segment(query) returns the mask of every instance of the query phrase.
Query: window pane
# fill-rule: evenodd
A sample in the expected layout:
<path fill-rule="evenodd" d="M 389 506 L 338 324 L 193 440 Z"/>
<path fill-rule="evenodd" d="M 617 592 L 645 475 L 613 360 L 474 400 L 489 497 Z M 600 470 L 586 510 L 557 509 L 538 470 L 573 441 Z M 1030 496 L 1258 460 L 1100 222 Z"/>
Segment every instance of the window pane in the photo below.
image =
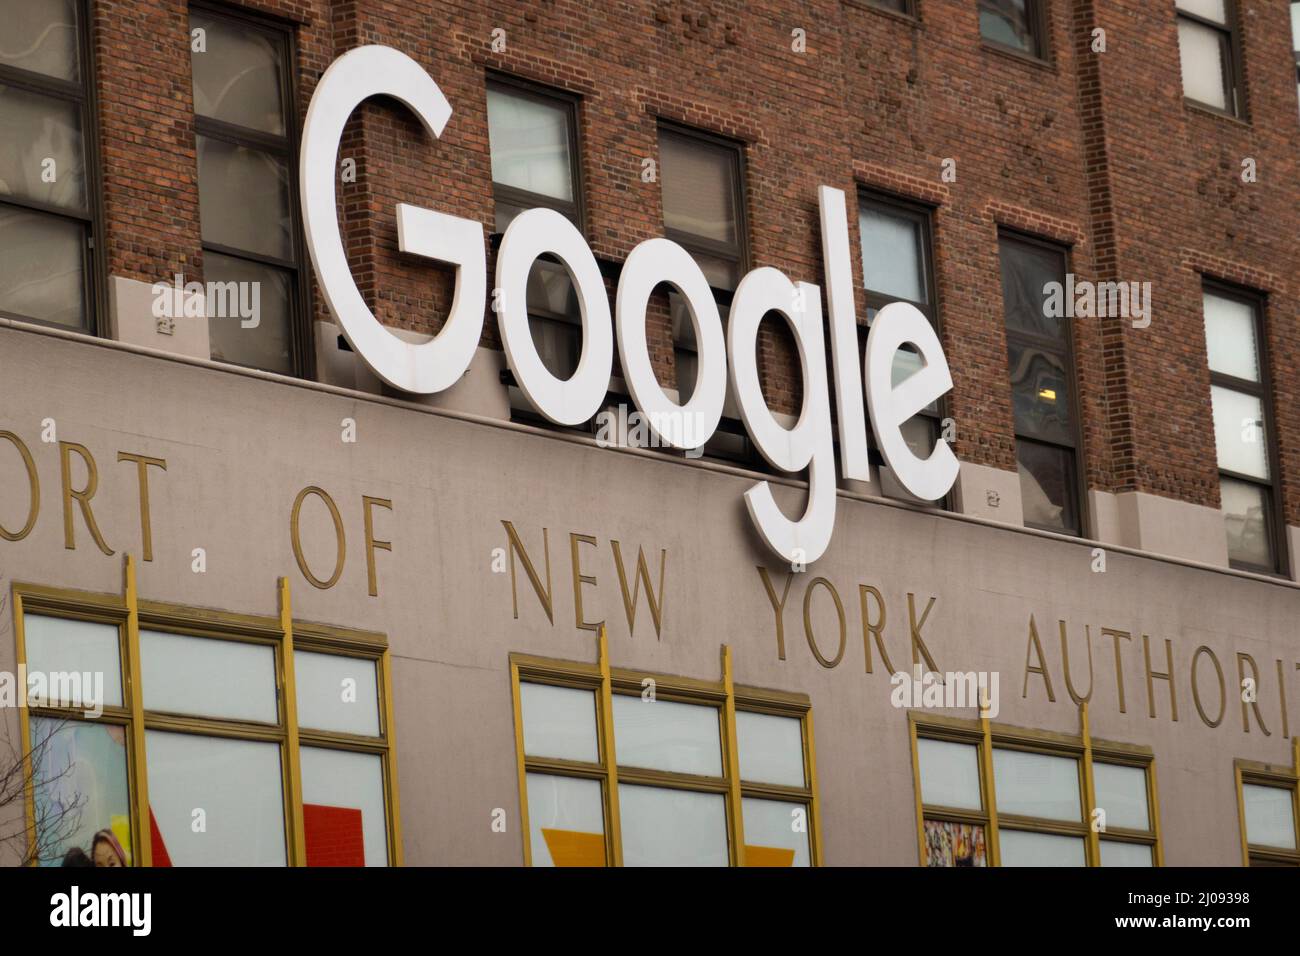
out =
<path fill-rule="evenodd" d="M 1016 442 L 1024 520 L 1029 525 L 1070 532 L 1078 530 L 1078 520 L 1074 505 L 1074 453 L 1070 450 L 1043 445 L 1021 439 Z"/>
<path fill-rule="evenodd" d="M 1271 515 L 1267 488 L 1225 478 L 1221 480 L 1221 499 L 1227 534 L 1230 560 L 1272 569 L 1275 565 L 1270 527 Z"/>
<path fill-rule="evenodd" d="M 1082 867 L 1086 865 L 1085 842 L 1083 838 L 1038 833 L 1001 828 L 999 835 L 1001 865 L 1005 867 Z"/>
<path fill-rule="evenodd" d="M 872 5 L 896 11 L 897 12 L 906 14 L 908 12 L 907 7 L 907 0 L 868 0 Z"/>
<path fill-rule="evenodd" d="M 1096 805 L 1106 812 L 1106 826 L 1143 830 L 1149 829 L 1146 772 L 1143 768 L 1094 762 L 1093 771 Z"/>
<path fill-rule="evenodd" d="M 532 867 L 582 866 L 603 867 L 606 862 L 604 838 L 602 787 L 598 781 L 532 773 L 527 773 L 526 779 Z"/>
<path fill-rule="evenodd" d="M 920 458 L 927 459 L 932 453 L 937 443 L 936 428 L 934 420 L 923 415 L 918 415 L 899 426 L 902 436 L 909 449 Z"/>
<path fill-rule="evenodd" d="M 568 125 L 571 114 L 568 105 L 519 95 L 499 88 L 488 87 L 487 98 L 492 174 L 495 183 L 525 190 L 566 202 L 574 200 Z"/>
<path fill-rule="evenodd" d="M 194 637 L 143 630 L 140 634 L 141 683 L 145 710 L 278 724 L 275 653 L 271 646 Z"/>
<path fill-rule="evenodd" d="M 1265 846 L 1295 849 L 1297 845 L 1292 791 L 1286 788 L 1248 784 L 1244 784 L 1243 789 L 1248 843 Z"/>
<path fill-rule="evenodd" d="M 1148 845 L 1127 843 L 1115 841 L 1100 840 L 1101 862 L 1102 867 L 1152 867 L 1154 864 L 1152 848 Z"/>
<path fill-rule="evenodd" d="M 729 862 L 724 797 L 718 794 L 619 784 L 619 794 L 624 866 L 727 866 Z"/>
<path fill-rule="evenodd" d="M 994 774 L 998 812 L 1057 820 L 1080 821 L 1081 810 L 1078 759 L 1028 752 L 994 749 Z"/>
<path fill-rule="evenodd" d="M 1291 19 L 1291 28 L 1293 40 L 1293 50 L 1300 54 L 1300 2 L 1292 2 L 1290 9 Z"/>
<path fill-rule="evenodd" d="M 1177 8 L 1226 25 L 1227 20 L 1225 4 L 1225 0 L 1174 0 Z"/>
<path fill-rule="evenodd" d="M 1263 417 L 1263 402 L 1257 397 L 1220 386 L 1212 386 L 1212 406 L 1218 462 L 1220 468 L 1268 481 L 1270 476 Z"/>
<path fill-rule="evenodd" d="M 1202 24 L 1179 17 L 1178 26 L 1183 87 L 1185 96 L 1198 102 L 1223 110 L 1228 109 L 1225 79 L 1227 65 L 1224 60 L 1222 36 L 1218 31 Z"/>
<path fill-rule="evenodd" d="M 736 720 L 739 767 L 741 780 L 801 787 L 805 785 L 802 731 L 801 723 L 798 719 L 743 711 L 737 711 Z"/>
<path fill-rule="evenodd" d="M 617 694 L 612 697 L 617 762 L 625 766 L 718 777 L 722 775 L 719 712 L 716 707 L 687 704 L 659 699 L 648 701 L 638 696 Z"/>
<path fill-rule="evenodd" d="M 660 131 L 660 173 L 665 227 L 704 238 L 730 244 L 737 242 L 735 196 L 738 174 L 736 153 L 731 149 L 668 131 Z"/>
<path fill-rule="evenodd" d="M 378 681 L 376 664 L 373 660 L 323 653 L 295 651 L 294 664 L 298 721 L 301 728 L 374 737 L 380 736 Z"/>
<path fill-rule="evenodd" d="M 303 746 L 300 750 L 307 866 L 383 866 L 388 864 L 387 834 L 382 759 L 379 755 Z"/>
<path fill-rule="evenodd" d="M 284 160 L 268 152 L 232 144 L 200 135 L 195 137 L 198 159 L 202 240 L 247 252 L 287 260 L 293 258 L 288 170 Z"/>
<path fill-rule="evenodd" d="M 0 0 L 0 13 L 6 28 L 0 38 L 0 63 L 75 82 L 79 79 L 77 21 L 77 0 Z"/>
<path fill-rule="evenodd" d="M 808 832 L 809 822 L 809 810 L 804 804 L 748 798 L 742 798 L 746 862 L 748 867 L 811 867 Z"/>
<path fill-rule="evenodd" d="M 985 38 L 1031 54 L 1037 53 L 1029 0 L 979 0 L 979 16 L 981 35 Z"/>
<path fill-rule="evenodd" d="M 0 84 L 0 196 L 9 195 L 66 209 L 87 210 L 86 179 L 81 118 L 78 106 L 72 102 Z"/>
<path fill-rule="evenodd" d="M 924 820 L 926 855 L 923 865 L 930 867 L 984 867 L 988 865 L 984 826 L 934 820 Z"/>
<path fill-rule="evenodd" d="M 40 866 L 60 866 L 66 854 L 79 850 L 102 865 L 131 865 L 134 849 L 131 837 L 126 728 L 119 726 L 32 716 L 30 726 L 35 817 L 39 830 Z"/>
<path fill-rule="evenodd" d="M 86 324 L 84 302 L 84 267 L 85 227 L 79 223 L 46 214 L 29 212 L 0 204 L 0 246 L 5 252 L 0 258 L 0 312 L 54 323 L 72 328 L 84 328 Z"/>
<path fill-rule="evenodd" d="M 1016 433 L 1055 443 L 1069 445 L 1074 443 L 1075 430 L 1072 411 L 1068 368 L 1059 355 L 1011 341 L 1008 345 Z"/>
<path fill-rule="evenodd" d="M 123 702 L 119 648 L 119 628 L 111 624 L 72 620 L 36 615 L 24 615 L 24 633 L 28 679 L 38 673 L 44 675 L 67 675 L 68 681 L 61 690 L 51 681 L 46 696 L 60 697 L 69 706 L 95 705 L 94 697 L 101 696 L 103 706 L 122 707 Z M 102 696 L 96 685 L 102 679 Z M 85 686 L 89 674 L 90 686 Z"/>
<path fill-rule="evenodd" d="M 1260 367 L 1256 337 L 1255 310 L 1250 304 L 1208 293 L 1203 296 L 1209 366 L 1211 370 L 1255 382 L 1260 382 Z"/>
<path fill-rule="evenodd" d="M 285 133 L 281 84 L 281 45 L 269 34 L 199 12 L 191 12 L 191 32 L 201 29 L 205 51 L 194 51 L 192 42 L 193 87 L 195 111 L 198 115 L 277 135 Z"/>
<path fill-rule="evenodd" d="M 278 744 L 148 730 L 146 738 L 150 814 L 157 829 L 153 837 L 152 854 L 154 866 L 285 866 L 286 855 L 280 751 Z"/>
<path fill-rule="evenodd" d="M 525 753 L 533 756 L 599 763 L 596 724 L 595 693 L 588 690 L 521 682 L 520 691 Z"/>
<path fill-rule="evenodd" d="M 1056 339 L 1063 345 L 1067 342 L 1065 317 L 1047 315 L 1049 283 L 1059 283 L 1064 296 L 1065 272 L 1064 257 L 1060 252 L 1029 244 L 1003 239 L 1000 244 L 1000 253 L 1005 320 L 1008 330 L 1025 332 Z"/>
<path fill-rule="evenodd" d="M 922 800 L 925 805 L 978 810 L 982 808 L 977 746 L 972 745 L 919 738 L 917 743 L 921 782 Z"/>
<path fill-rule="evenodd" d="M 859 221 L 861 237 L 865 286 L 869 291 L 889 297 L 924 303 L 928 301 L 922 231 L 919 222 L 911 217 L 891 214 L 876 208 L 861 209 Z"/>
<path fill-rule="evenodd" d="M 292 372 L 290 320 L 291 310 L 291 276 L 285 270 L 206 251 L 204 255 L 204 274 L 208 283 L 222 283 L 225 304 L 214 297 L 208 304 L 208 323 L 211 357 L 216 360 L 287 374 Z"/>

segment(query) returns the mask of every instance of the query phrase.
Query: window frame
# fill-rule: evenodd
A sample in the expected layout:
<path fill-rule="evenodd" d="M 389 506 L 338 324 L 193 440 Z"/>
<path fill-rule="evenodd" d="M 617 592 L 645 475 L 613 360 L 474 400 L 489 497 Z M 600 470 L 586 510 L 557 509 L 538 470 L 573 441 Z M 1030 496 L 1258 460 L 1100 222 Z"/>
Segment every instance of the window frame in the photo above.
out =
<path fill-rule="evenodd" d="M 698 255 L 735 263 L 738 285 L 751 267 L 751 251 L 747 202 L 747 146 L 743 141 L 685 124 L 661 116 L 656 118 L 656 151 L 661 208 L 661 225 L 664 237 L 678 244 L 694 258 Z M 667 226 L 665 210 L 663 206 L 662 143 L 665 134 L 728 151 L 733 161 L 732 201 L 736 219 L 736 241 L 734 245 L 720 242 Z M 703 449 L 703 457 L 753 469 L 769 470 L 739 418 L 724 415 L 716 430 L 742 438 L 744 451 L 736 455 L 718 453 L 716 443 L 708 442 Z M 718 305 L 729 308 L 734 298 L 735 291 L 709 286 Z M 677 356 L 680 352 L 698 354 L 697 350 L 683 347 L 674 334 L 673 339 L 674 365 L 674 385 L 680 397 L 680 387 L 676 380 Z M 730 396 L 730 381 L 726 392 Z"/>
<path fill-rule="evenodd" d="M 606 634 L 601 628 L 597 663 L 593 664 L 510 653 L 510 665 L 524 867 L 532 867 L 532 834 L 528 812 L 527 774 L 534 773 L 598 781 L 601 785 L 605 866 L 622 866 L 622 837 L 618 805 L 618 786 L 622 784 L 714 794 L 724 796 L 729 866 L 745 866 L 744 849 L 736 834 L 743 835 L 743 799 L 749 797 L 805 804 L 808 809 L 807 820 L 810 867 L 823 865 L 811 702 L 808 696 L 732 684 L 730 654 L 723 646 L 723 677 L 719 682 L 610 667 Z M 641 697 L 647 677 L 653 679 L 655 699 L 715 708 L 718 712 L 722 777 L 714 777 L 625 766 L 616 761 L 613 719 L 613 695 Z M 526 755 L 520 685 L 526 683 L 575 688 L 592 692 L 596 699 L 595 722 L 598 756 L 596 763 Z M 801 788 L 741 780 L 735 714 L 739 712 L 763 713 L 800 720 L 806 786 Z"/>
<path fill-rule="evenodd" d="M 1090 517 L 1088 503 L 1082 408 L 1075 339 L 1076 325 L 1073 317 L 1063 316 L 1062 320 L 1065 324 L 1064 345 L 1047 337 L 1012 329 L 1007 321 L 1006 299 L 1002 303 L 1002 319 L 1008 358 L 1007 379 L 1009 389 L 1013 389 L 1010 362 L 1010 346 L 1014 344 L 1049 352 L 1062 360 L 1066 364 L 1071 392 L 1070 412 L 1073 424 L 1071 431 L 1072 446 L 1032 436 L 1022 436 L 1015 422 L 1014 391 L 1010 392 L 1013 436 L 1017 446 L 1021 441 L 1054 449 L 1066 449 L 1072 453 L 1074 477 L 1067 485 L 1075 510 L 1078 528 L 1054 528 L 1022 519 L 1024 526 L 1083 539 L 1088 533 Z M 998 226 L 999 291 L 1001 296 L 1003 275 L 1002 252 L 1004 243 L 1028 245 L 1059 255 L 1062 263 L 1061 280 L 1072 274 L 1072 249 L 1066 245 L 1009 227 Z"/>
<path fill-rule="evenodd" d="M 302 219 L 299 175 L 301 127 L 298 106 L 297 68 L 299 48 L 296 24 L 210 0 L 190 0 L 187 10 L 187 38 L 192 36 L 191 17 L 196 12 L 269 37 L 277 44 L 283 57 L 280 86 L 285 134 L 278 136 L 201 115 L 192 104 L 195 144 L 195 189 L 199 189 L 197 137 L 203 137 L 272 154 L 284 161 L 287 171 L 290 235 L 293 257 L 289 260 L 228 246 L 203 239 L 201 213 L 199 219 L 201 250 L 290 273 L 291 299 L 288 318 L 290 348 L 290 371 L 286 374 L 301 378 L 313 377 L 315 369 L 312 328 L 311 280 L 304 259 L 306 246 Z M 226 360 L 220 360 L 223 364 L 250 367 Z"/>
<path fill-rule="evenodd" d="M 1298 96 L 1298 100 L 1300 100 L 1300 35 L 1295 35 L 1300 29 L 1300 25 L 1292 29 L 1293 34 L 1292 43 L 1295 62 L 1296 78 L 1296 85 Z M 1300 14 L 1300 0 L 1293 0 L 1288 9 L 1293 22 L 1296 20 L 1297 14 Z"/>
<path fill-rule="evenodd" d="M 1229 567 L 1271 576 L 1286 576 L 1289 569 L 1286 529 L 1280 474 L 1280 457 L 1274 423 L 1273 396 L 1270 353 L 1266 337 L 1265 314 L 1268 302 L 1266 295 L 1202 275 L 1201 280 L 1202 304 L 1202 326 L 1205 320 L 1204 296 L 1208 294 L 1249 306 L 1252 313 L 1261 381 L 1255 382 L 1213 370 L 1210 366 L 1207 340 L 1206 355 L 1211 389 L 1216 386 L 1256 398 L 1260 401 L 1263 417 L 1262 425 L 1266 447 L 1265 451 L 1270 478 L 1266 481 L 1219 466 L 1217 446 L 1214 465 L 1221 484 L 1224 478 L 1264 490 L 1269 513 L 1266 524 L 1274 559 L 1273 567 L 1235 560 L 1229 556 Z M 1213 417 L 1213 400 L 1211 391 L 1210 410 Z"/>
<path fill-rule="evenodd" d="M 927 867 L 925 823 L 930 820 L 980 826 L 985 830 L 986 867 L 1001 867 L 999 840 L 1002 829 L 1083 838 L 1085 867 L 1101 867 L 1100 845 L 1102 840 L 1150 846 L 1153 868 L 1164 866 L 1155 759 L 1149 747 L 1092 739 L 1084 710 L 1081 719 L 1082 730 L 1079 736 L 993 724 L 988 721 L 920 714 L 914 710 L 908 713 L 918 837 L 918 866 Z M 1004 813 L 998 809 L 993 756 L 995 750 L 1012 750 L 1077 760 L 1080 814 L 1079 823 Z M 921 738 L 975 746 L 982 808 L 978 811 L 924 804 L 918 743 Z M 1089 803 L 1096 800 L 1093 767 L 1098 764 L 1134 767 L 1144 770 L 1149 828 L 1145 831 L 1111 826 L 1100 832 L 1092 830 Z"/>
<path fill-rule="evenodd" d="M 76 0 L 79 82 L 69 81 L 0 63 L 0 84 L 71 103 L 78 109 L 82 135 L 82 159 L 85 166 L 86 211 L 74 211 L 11 195 L 0 196 L 0 206 L 8 206 L 81 224 L 83 230 L 82 259 L 82 293 L 85 324 L 77 329 L 53 321 L 0 310 L 1 318 L 100 337 L 108 334 L 105 221 L 103 198 L 98 99 L 94 45 L 90 37 L 93 29 L 89 0 Z"/>
<path fill-rule="evenodd" d="M 1251 867 L 1259 861 L 1265 864 L 1300 867 L 1300 740 L 1294 742 L 1295 768 L 1287 768 L 1240 759 L 1234 760 L 1234 777 L 1239 819 L 1239 834 L 1242 851 L 1242 866 Z M 1291 850 L 1250 843 L 1248 837 L 1244 788 L 1247 784 L 1289 790 L 1292 799 L 1293 831 L 1296 835 L 1296 848 Z"/>
<path fill-rule="evenodd" d="M 918 227 L 921 250 L 921 262 L 927 302 L 919 302 L 874 292 L 868 287 L 864 268 L 862 287 L 867 312 L 880 309 L 893 302 L 905 302 L 917 308 L 929 321 L 937 336 L 942 336 L 935 267 L 934 242 L 934 215 L 937 207 L 923 202 L 859 186 L 858 191 L 858 244 L 861 251 L 862 239 L 861 217 L 864 210 L 873 209 L 887 215 L 911 221 Z M 923 409 L 915 417 L 924 417 L 931 423 L 933 439 L 937 442 L 942 441 L 943 422 L 949 416 L 950 400 L 946 394 L 938 400 L 936 413 Z M 860 364 L 871 322 L 868 316 L 865 321 L 858 324 L 857 331 Z M 874 430 L 868 426 L 867 437 L 873 463 L 880 467 L 884 464 L 876 447 Z M 952 497 L 950 493 L 937 501 L 923 503 L 943 510 L 951 510 Z"/>
<path fill-rule="evenodd" d="M 402 852 L 390 657 L 387 638 L 381 634 L 299 621 L 291 618 L 288 579 L 279 579 L 281 615 L 272 617 L 213 610 L 139 599 L 133 558 L 127 556 L 123 594 L 117 595 L 15 582 L 11 588 L 18 666 L 26 666 L 25 618 L 28 614 L 117 625 L 124 706 L 104 708 L 104 717 L 88 721 L 78 708 L 31 704 L 20 711 L 28 839 L 35 839 L 35 797 L 31 761 L 31 717 L 120 726 L 126 731 L 127 772 L 133 866 L 152 866 L 146 734 L 149 730 L 197 735 L 212 739 L 276 743 L 280 760 L 286 866 L 306 866 L 307 852 L 304 829 L 300 751 L 302 746 L 379 755 L 384 795 L 387 866 L 402 866 Z M 143 629 L 193 638 L 270 647 L 274 651 L 277 724 L 146 710 L 143 699 L 140 634 Z M 293 661 L 297 649 L 374 661 L 380 735 L 369 737 L 299 728 Z"/>
<path fill-rule="evenodd" d="M 1050 65 L 1052 61 L 1049 40 L 1050 21 L 1047 8 L 1048 0 L 1025 0 L 1028 15 L 1027 19 L 1033 40 L 1033 50 L 1027 51 L 987 37 L 979 27 L 979 15 L 984 5 L 983 0 L 976 0 L 977 31 L 982 45 L 990 49 L 1027 60 L 1033 63 Z"/>
<path fill-rule="evenodd" d="M 1225 22 L 1221 23 L 1184 9 L 1175 2 L 1175 24 L 1184 19 L 1213 31 L 1218 38 L 1224 67 L 1222 73 L 1225 101 L 1230 104 L 1229 110 L 1189 97 L 1184 89 L 1184 103 L 1229 118 L 1246 120 L 1246 112 L 1243 61 L 1244 57 L 1237 9 L 1235 0 L 1223 0 L 1225 7 Z M 1181 46 L 1180 42 L 1180 68 L 1181 72 Z M 1182 84 L 1181 73 L 1178 81 Z"/>

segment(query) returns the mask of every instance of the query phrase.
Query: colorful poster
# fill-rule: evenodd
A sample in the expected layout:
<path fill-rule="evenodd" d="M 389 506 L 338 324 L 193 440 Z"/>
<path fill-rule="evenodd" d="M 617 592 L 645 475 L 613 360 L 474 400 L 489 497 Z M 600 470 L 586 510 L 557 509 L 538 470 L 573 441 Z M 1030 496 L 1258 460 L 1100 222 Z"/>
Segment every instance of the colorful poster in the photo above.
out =
<path fill-rule="evenodd" d="M 987 866 L 984 826 L 933 820 L 924 820 L 924 827 L 927 856 L 926 865 L 932 867 L 982 867 Z"/>
<path fill-rule="evenodd" d="M 125 728 L 115 725 L 41 717 L 31 718 L 34 804 L 41 866 L 70 865 L 131 866 L 132 850 Z"/>

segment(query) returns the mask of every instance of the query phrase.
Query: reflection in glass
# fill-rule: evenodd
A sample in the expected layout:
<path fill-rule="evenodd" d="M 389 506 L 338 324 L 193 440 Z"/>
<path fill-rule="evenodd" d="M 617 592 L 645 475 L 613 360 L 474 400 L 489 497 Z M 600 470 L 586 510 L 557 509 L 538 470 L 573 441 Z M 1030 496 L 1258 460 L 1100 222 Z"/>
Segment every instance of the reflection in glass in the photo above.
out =
<path fill-rule="evenodd" d="M 1060 444 L 1071 444 L 1075 433 L 1071 408 L 1068 373 L 1061 359 L 1050 353 L 1012 341 L 1008 345 L 1016 433 Z"/>
<path fill-rule="evenodd" d="M 1209 106 L 1226 111 L 1229 107 L 1225 77 L 1227 65 L 1224 59 L 1224 48 L 1219 32 L 1205 25 L 1179 17 L 1178 27 L 1181 67 L 1184 95 L 1188 98 Z"/>
<path fill-rule="evenodd" d="M 81 223 L 57 217 L 0 205 L 0 246 L 6 253 L 0 257 L 0 313 L 53 323 L 70 328 L 86 328 L 84 257 L 86 230 Z"/>
<path fill-rule="evenodd" d="M 566 202 L 574 201 L 568 127 L 570 112 L 565 105 L 519 94 L 490 85 L 487 95 L 489 131 L 493 182 Z"/>
<path fill-rule="evenodd" d="M 1041 444 L 1019 438 L 1016 444 L 1024 518 L 1027 525 L 1062 531 L 1077 531 L 1078 521 L 1074 505 L 1074 456 L 1072 451 Z"/>
<path fill-rule="evenodd" d="M 1260 398 L 1215 384 L 1211 389 L 1214 428 L 1219 468 L 1263 480 L 1270 478 L 1262 402 Z"/>
<path fill-rule="evenodd" d="M 1211 371 L 1255 382 L 1260 382 L 1260 368 L 1256 330 L 1255 310 L 1250 304 L 1216 295 L 1208 291 L 1203 294 L 1203 302 L 1209 366 Z"/>
<path fill-rule="evenodd" d="M 125 726 L 32 716 L 30 723 L 34 816 L 38 833 L 37 846 L 40 866 L 59 866 L 68 852 L 78 849 L 91 858 L 120 849 L 124 858 L 120 865 L 131 865 L 134 852 L 130 823 L 130 793 L 128 783 L 126 730 Z M 107 829 L 117 841 L 95 840 L 96 834 Z M 102 849 L 96 846 L 97 841 L 106 844 Z"/>
<path fill-rule="evenodd" d="M 0 36 L 0 63 L 63 80 L 75 82 L 79 80 L 79 62 L 77 24 L 77 0 L 6 0 L 0 4 L 0 12 L 3 16 L 4 29 Z"/>
<path fill-rule="evenodd" d="M 219 309 L 212 300 L 208 304 L 208 327 L 211 355 L 214 360 L 286 374 L 292 373 L 290 338 L 290 313 L 291 279 L 285 270 L 207 251 L 204 255 L 204 274 L 208 283 L 237 283 L 231 289 L 239 298 L 228 298 L 227 303 L 241 301 L 246 305 L 257 304 L 256 316 L 247 319 L 235 308 Z M 255 320 L 256 325 L 244 325 Z"/>
<path fill-rule="evenodd" d="M 1000 251 L 1005 319 L 1009 331 L 1027 333 L 1055 339 L 1063 349 L 1066 344 L 1066 319 L 1062 316 L 1047 315 L 1047 308 L 1050 282 L 1064 286 L 1064 259 L 1060 252 L 1025 243 L 1004 239 L 1000 243 Z"/>
<path fill-rule="evenodd" d="M 1222 507 L 1227 532 L 1229 556 L 1232 561 L 1271 569 L 1275 564 L 1271 530 L 1271 512 L 1268 488 L 1222 477 L 1220 487 Z"/>
<path fill-rule="evenodd" d="M 204 50 L 192 50 L 193 90 L 196 115 L 275 135 L 285 134 L 283 101 L 281 85 L 281 48 L 272 36 L 253 29 L 243 28 L 231 21 L 195 11 L 191 13 L 191 31 L 200 29 Z"/>
<path fill-rule="evenodd" d="M 284 260 L 292 259 L 293 253 L 288 167 L 283 159 L 265 151 L 237 145 L 200 135 L 196 139 L 199 172 L 200 212 L 203 241 L 247 252 Z"/>
<path fill-rule="evenodd" d="M 862 209 L 859 216 L 862 250 L 864 283 L 867 290 L 882 296 L 922 303 L 927 301 L 922 232 L 919 223 L 914 218 L 890 214 L 878 208 L 867 207 Z"/>
<path fill-rule="evenodd" d="M 88 209 L 81 115 L 76 103 L 10 86 L 0 85 L 0 196 L 11 196 L 64 209 L 83 211 Z"/>
<path fill-rule="evenodd" d="M 979 0 L 979 20 L 981 34 L 984 38 L 1030 54 L 1036 53 L 1031 13 L 1027 0 Z"/>

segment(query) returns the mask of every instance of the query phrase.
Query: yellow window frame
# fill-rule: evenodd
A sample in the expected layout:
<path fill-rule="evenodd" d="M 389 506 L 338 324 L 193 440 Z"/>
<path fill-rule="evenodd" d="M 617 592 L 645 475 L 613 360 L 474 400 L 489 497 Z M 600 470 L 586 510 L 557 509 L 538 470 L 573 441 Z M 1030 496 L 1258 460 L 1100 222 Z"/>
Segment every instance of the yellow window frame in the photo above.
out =
<path fill-rule="evenodd" d="M 1086 867 L 1101 866 L 1101 840 L 1150 846 L 1154 868 L 1164 866 L 1155 761 L 1150 747 L 1093 739 L 1090 734 L 1086 702 L 1080 706 L 1080 734 L 1076 736 L 991 723 L 985 718 L 974 720 L 908 711 L 918 843 L 918 865 L 926 866 L 925 821 L 930 820 L 984 827 L 987 865 L 1001 866 L 1000 836 L 1003 829 L 1084 838 Z M 1078 760 L 1080 819 L 1078 823 L 1002 813 L 998 810 L 993 762 L 994 749 L 1023 751 Z M 923 804 L 917 740 L 924 738 L 976 746 L 982 809 L 977 811 Z M 1148 830 L 1109 827 L 1102 833 L 1091 827 L 1092 809 L 1096 805 L 1094 763 L 1135 767 L 1144 771 L 1149 822 Z"/>
<path fill-rule="evenodd" d="M 591 664 L 511 653 L 510 663 L 524 865 L 532 866 L 531 832 L 528 813 L 527 774 L 538 773 L 594 780 L 601 784 L 604 821 L 605 866 L 623 866 L 618 786 L 623 783 L 718 794 L 725 798 L 729 862 L 731 866 L 746 866 L 742 801 L 746 797 L 777 799 L 808 806 L 810 865 L 822 866 L 823 855 L 811 703 L 807 695 L 734 685 L 730 647 L 721 647 L 721 681 L 710 681 L 610 667 L 606 634 L 603 626 L 599 633 L 597 663 Z M 654 680 L 655 698 L 718 708 L 723 776 L 711 777 L 620 766 L 616 758 L 613 730 L 613 695 L 641 695 L 646 679 Z M 584 762 L 530 756 L 525 753 L 520 683 L 535 683 L 588 690 L 596 693 L 597 762 Z M 736 723 L 737 710 L 799 719 L 802 737 L 805 787 L 794 787 L 748 782 L 740 778 Z"/>
<path fill-rule="evenodd" d="M 1293 766 L 1288 767 L 1238 759 L 1233 763 L 1239 818 L 1239 833 L 1242 850 L 1242 865 L 1250 868 L 1257 861 L 1267 865 L 1300 866 L 1300 737 L 1293 740 Z M 1297 838 L 1297 847 L 1291 850 L 1249 843 L 1245 807 L 1244 788 L 1247 784 L 1273 787 L 1290 791 L 1292 800 L 1294 832 Z"/>
<path fill-rule="evenodd" d="M 145 731 L 152 730 L 275 743 L 280 748 L 287 865 L 306 866 L 300 749 L 304 745 L 374 754 L 381 758 L 385 805 L 387 856 L 390 867 L 403 865 L 393 712 L 390 653 L 385 635 L 294 620 L 288 579 L 278 579 L 278 617 L 247 615 L 139 599 L 134 560 L 129 554 L 124 561 L 124 586 L 121 594 L 107 594 L 21 583 L 12 586 L 17 662 L 26 667 L 25 614 L 110 624 L 118 628 L 123 707 L 105 707 L 103 717 L 88 721 L 77 708 L 40 705 L 19 709 L 29 847 L 37 841 L 34 784 L 31 762 L 31 717 L 118 724 L 126 729 L 133 866 L 152 866 Z M 141 681 L 140 628 L 148 630 L 271 647 L 276 658 L 277 724 L 145 711 Z M 296 649 L 369 660 L 376 665 L 380 734 L 374 738 L 299 728 L 293 654 Z"/>

